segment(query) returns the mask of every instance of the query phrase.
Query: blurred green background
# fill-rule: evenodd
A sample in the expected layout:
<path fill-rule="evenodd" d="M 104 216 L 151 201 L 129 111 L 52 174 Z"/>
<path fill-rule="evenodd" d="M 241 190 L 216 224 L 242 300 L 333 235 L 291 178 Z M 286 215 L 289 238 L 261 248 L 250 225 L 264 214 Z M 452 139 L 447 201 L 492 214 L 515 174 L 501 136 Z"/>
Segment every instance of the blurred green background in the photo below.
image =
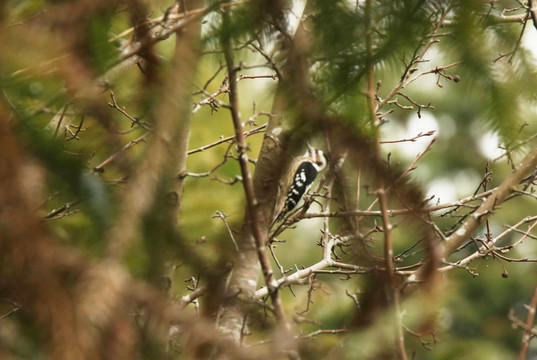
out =
<path fill-rule="evenodd" d="M 432 18 L 426 18 L 435 4 L 453 5 L 452 26 L 441 29 L 440 43 L 433 45 L 416 72 L 463 61 L 446 72 L 461 77 L 457 83 L 435 74 L 425 75 L 403 91 L 415 101 L 435 109 L 405 110 L 392 106 L 394 110 L 380 128 L 381 140 L 397 140 L 433 130 L 438 139 L 409 176 L 428 196 L 435 195 L 430 204 L 453 201 L 474 194 L 484 176 L 487 162 L 492 173 L 487 188 L 499 185 L 534 142 L 518 146 L 537 131 L 536 29 L 529 21 L 520 45 L 516 45 L 523 26 L 516 22 L 487 26 L 482 14 L 502 15 L 500 10 L 517 7 L 516 1 L 445 1 L 433 2 L 407 1 L 397 5 L 384 1 L 373 1 L 378 29 L 375 35 L 375 80 L 381 81 L 378 94 L 383 98 L 400 80 L 404 66 L 431 26 Z M 53 15 L 62 2 L 9 0 L 2 5 L 2 21 L 6 30 L 0 38 L 0 83 L 3 103 L 17 114 L 12 121 L 27 152 L 46 169 L 38 212 L 41 218 L 70 201 L 84 200 L 61 218 L 42 223 L 57 239 L 76 248 L 91 258 L 100 258 L 105 247 L 102 233 L 115 219 L 125 186 L 124 169 L 112 162 L 99 176 L 86 174 L 121 147 L 146 132 L 109 105 L 109 90 L 82 104 L 67 84 L 73 82 L 61 68 L 67 55 L 86 61 L 79 77 L 103 75 L 119 55 L 118 48 L 129 36 L 110 42 L 111 38 L 132 26 L 126 5 L 121 3 L 105 11 L 90 13 L 84 24 L 86 44 L 79 50 L 59 40 L 72 25 L 66 17 Z M 461 268 L 442 274 L 447 279 L 437 300 L 441 301 L 435 325 L 437 344 L 429 334 L 424 337 L 431 349 L 426 349 L 414 335 L 406 334 L 408 357 L 419 359 L 497 359 L 516 358 L 523 332 L 513 327 L 508 315 L 511 308 L 522 321 L 537 281 L 535 264 L 508 262 L 490 257 L 470 263 L 475 275 Z M 355 77 L 366 59 L 363 41 L 363 3 L 356 11 L 351 2 L 311 1 L 308 8 L 313 34 L 311 59 L 320 58 L 321 65 L 311 73 L 311 83 L 319 97 L 326 101 L 339 91 L 345 91 L 345 97 L 331 106 L 359 126 L 367 117 L 363 96 L 364 78 Z M 208 267 L 219 266 L 234 253 L 233 242 L 217 211 L 227 214 L 227 222 L 237 237 L 244 215 L 244 194 L 240 182 L 225 184 L 241 172 L 237 162 L 230 159 L 208 176 L 186 178 L 178 235 Z M 343 280 L 339 275 L 319 274 L 309 311 L 303 315 L 308 297 L 308 286 L 297 286 L 281 291 L 286 310 L 296 318 L 295 328 L 303 335 L 321 329 L 348 328 L 356 306 L 345 292 L 356 293 L 366 285 L 360 275 Z M 287 242 L 277 244 L 275 251 L 284 269 L 301 269 L 321 259 L 319 220 L 308 219 L 279 237 Z M 350 359 L 366 357 L 375 338 L 374 331 L 361 330 L 352 334 L 324 334 L 301 342 L 308 359 L 331 358 L 336 353 Z M 225 71 L 216 72 L 224 62 L 216 39 L 217 21 L 208 16 L 204 25 L 203 54 L 195 75 L 194 92 L 216 74 L 203 93 L 194 93 L 193 104 L 218 90 L 224 80 Z M 137 119 L 151 123 L 143 74 L 135 65 L 116 78 L 111 87 L 119 106 Z M 190 150 L 234 134 L 228 109 L 203 106 L 191 116 Z M 239 82 L 240 111 L 244 122 L 256 112 L 271 112 L 277 79 L 247 79 Z M 22 315 L 16 314 L 0 321 L 0 342 L 23 359 L 42 358 Z M 184 261 L 190 255 L 175 252 L 171 241 L 167 255 L 162 261 L 173 280 L 170 293 L 177 298 L 186 294 L 187 281 L 205 271 Z M 489 222 L 494 236 L 523 218 L 536 214 L 535 197 L 520 197 L 507 202 Z M 406 169 L 432 139 L 424 136 L 415 142 L 382 145 L 383 154 L 395 168 Z M 149 273 L 151 235 L 139 234 L 139 240 L 129 251 L 125 264 L 134 276 L 143 279 Z M 228 143 L 188 156 L 187 170 L 195 174 L 210 171 L 223 162 Z M 267 75 L 275 73 L 269 66 L 247 69 L 266 62 L 262 56 L 245 46 L 235 51 L 236 62 L 242 64 L 241 75 Z M 396 255 L 416 243 L 414 224 L 399 223 L 393 234 Z M 536 239 L 528 238 L 507 256 L 514 258 L 537 259 Z M 237 15 L 237 48 L 260 31 Z M 161 62 L 165 65 L 173 55 L 174 41 L 165 39 L 154 46 Z M 125 152 L 130 167 L 137 168 L 147 146 L 142 142 Z M 68 103 L 66 113 L 74 117 L 68 132 L 63 125 L 56 130 L 50 121 Z M 170 1 L 145 1 L 148 19 L 161 15 Z M 264 134 L 248 136 L 249 157 L 256 159 Z M 443 232 L 456 225 L 456 217 L 439 217 L 434 220 Z M 402 303 L 403 321 L 412 319 L 415 298 Z M 373 234 L 372 251 L 382 256 L 382 234 Z M 421 245 L 401 265 L 412 264 L 425 255 Z M 365 209 L 375 197 L 364 190 L 360 199 L 360 209 Z M 513 232 L 497 245 L 513 244 L 521 235 Z M 461 258 L 476 250 L 472 244 L 448 260 Z M 247 129 L 267 123 L 267 116 L 259 116 Z M 263 338 L 263 329 L 247 339 L 253 343 Z M 537 345 L 532 343 L 528 358 L 537 358 Z M 348 167 L 349 184 L 356 180 L 356 171 Z M 517 48 L 512 58 L 494 59 Z M 364 219 L 363 228 L 371 226 L 374 219 Z M 352 263 L 357 257 L 350 253 L 344 258 Z M 272 34 L 268 33 L 265 45 L 270 48 Z M 509 157 L 494 160 L 508 149 Z M 221 94 L 218 99 L 227 103 L 227 95 Z M 399 98 L 400 103 L 409 106 L 409 101 Z M 73 138 L 79 125 L 83 130 Z M 484 236 L 484 228 L 475 236 Z"/>

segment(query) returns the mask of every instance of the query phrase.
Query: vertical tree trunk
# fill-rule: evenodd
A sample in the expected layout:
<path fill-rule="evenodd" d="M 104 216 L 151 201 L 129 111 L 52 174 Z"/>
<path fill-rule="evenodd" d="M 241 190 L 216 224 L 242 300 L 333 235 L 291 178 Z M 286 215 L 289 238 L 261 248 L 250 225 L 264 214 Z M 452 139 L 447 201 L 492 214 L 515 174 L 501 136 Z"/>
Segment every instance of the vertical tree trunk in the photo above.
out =
<path fill-rule="evenodd" d="M 129 182 L 129 188 L 123 201 L 122 207 L 121 218 L 108 234 L 110 241 L 108 252 L 109 257 L 120 258 L 128 248 L 133 237 L 137 230 L 137 223 L 132 219 L 138 219 L 144 216 L 154 204 L 155 194 L 159 196 L 159 186 L 164 186 L 168 193 L 166 215 L 172 223 L 176 223 L 178 216 L 183 193 L 184 175 L 186 168 L 187 150 L 190 137 L 190 128 L 192 80 L 199 57 L 199 48 L 201 28 L 201 17 L 197 17 L 184 28 L 176 33 L 175 53 L 168 69 L 163 69 L 164 78 L 149 78 L 151 94 L 160 96 L 154 112 L 154 116 L 152 137 L 139 171 L 135 175 Z M 201 6 L 201 1 L 188 2 L 192 6 Z M 149 67 L 156 65 L 147 63 Z"/>
<path fill-rule="evenodd" d="M 231 272 L 227 292 L 231 299 L 225 306 L 219 321 L 220 329 L 235 341 L 239 342 L 248 307 L 250 306 L 257 286 L 257 281 L 260 273 L 260 269 L 254 236 L 252 234 L 249 215 L 246 211 L 242 229 L 242 233 L 239 244 L 239 252 Z M 254 189 L 258 202 L 257 208 L 258 210 L 259 226 L 262 232 L 266 236 L 271 219 L 274 202 L 278 190 L 279 168 L 281 168 L 281 159 L 284 155 L 284 150 L 273 129 L 279 129 L 280 121 L 279 117 L 273 117 L 269 122 L 257 162 L 254 177 Z"/>
<path fill-rule="evenodd" d="M 278 87 L 276 91 L 271 113 L 256 165 L 253 179 L 255 195 L 257 200 L 258 225 L 265 239 L 272 219 L 274 206 L 278 192 L 278 186 L 286 156 L 288 146 L 284 129 L 283 113 L 288 101 L 286 94 L 289 85 L 285 83 L 285 74 L 280 71 L 279 75 L 284 77 L 279 79 Z M 251 219 L 247 211 L 244 218 L 239 246 L 239 253 L 231 271 L 227 287 L 227 293 L 230 299 L 224 306 L 219 321 L 219 329 L 236 342 L 240 341 L 247 316 L 248 310 L 252 303 L 257 286 L 261 268 L 259 263 L 254 235 L 252 233 Z M 299 22 L 296 28 L 289 31 L 288 35 L 293 36 L 301 22 Z M 286 50 L 291 46 L 287 43 L 280 47 Z"/>
<path fill-rule="evenodd" d="M 169 193 L 172 209 L 172 214 L 178 218 L 183 194 L 187 159 L 187 154 L 190 137 L 190 123 L 192 108 L 192 83 L 200 55 L 201 26 L 202 18 L 200 17 L 184 30 L 176 34 L 175 54 L 172 67 L 174 71 L 170 74 L 171 78 L 166 82 L 170 89 L 164 92 L 165 100 L 165 105 L 163 104 L 162 112 L 169 115 L 177 122 L 170 152 L 172 163 L 173 174 L 176 178 Z M 188 1 L 188 9 L 181 9 L 186 13 L 192 9 L 202 8 L 204 2 L 200 0 Z"/>

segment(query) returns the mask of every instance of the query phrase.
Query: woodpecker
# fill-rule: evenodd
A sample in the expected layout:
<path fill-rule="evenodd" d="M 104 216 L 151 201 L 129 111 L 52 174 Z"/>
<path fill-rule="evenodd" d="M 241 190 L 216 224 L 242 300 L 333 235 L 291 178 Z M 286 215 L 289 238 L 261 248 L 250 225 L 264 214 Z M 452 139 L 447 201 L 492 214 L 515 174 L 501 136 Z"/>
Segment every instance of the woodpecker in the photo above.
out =
<path fill-rule="evenodd" d="M 315 149 L 308 145 L 306 153 L 302 156 L 295 158 L 289 167 L 284 178 L 283 185 L 277 200 L 274 214 L 276 214 L 272 224 L 282 221 L 289 212 L 294 209 L 302 197 L 309 189 L 313 183 L 318 173 L 325 169 L 327 162 L 326 158 L 321 150 Z"/>

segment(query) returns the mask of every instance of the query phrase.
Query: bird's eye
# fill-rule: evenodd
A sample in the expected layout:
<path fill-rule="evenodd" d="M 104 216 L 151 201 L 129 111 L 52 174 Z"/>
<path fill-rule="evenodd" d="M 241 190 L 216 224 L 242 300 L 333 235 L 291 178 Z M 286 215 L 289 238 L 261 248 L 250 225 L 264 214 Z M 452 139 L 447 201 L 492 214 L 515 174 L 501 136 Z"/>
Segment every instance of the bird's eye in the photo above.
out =
<path fill-rule="evenodd" d="M 320 166 L 323 164 L 321 161 L 317 161 L 316 164 Z"/>

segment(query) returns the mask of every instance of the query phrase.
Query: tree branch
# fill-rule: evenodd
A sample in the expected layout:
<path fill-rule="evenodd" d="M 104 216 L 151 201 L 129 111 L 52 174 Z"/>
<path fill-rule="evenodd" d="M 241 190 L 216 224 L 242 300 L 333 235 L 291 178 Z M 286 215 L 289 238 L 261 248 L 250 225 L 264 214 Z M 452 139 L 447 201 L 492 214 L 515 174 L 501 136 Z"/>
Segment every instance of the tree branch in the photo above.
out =
<path fill-rule="evenodd" d="M 508 195 L 512 192 L 514 187 L 519 184 L 524 177 L 537 166 L 537 146 L 531 150 L 508 177 L 486 197 L 481 206 L 470 215 L 467 218 L 440 246 L 440 257 L 445 261 L 447 257 L 457 250 L 465 241 L 469 239 L 481 224 L 485 220 L 491 215 L 496 207 L 501 205 Z M 409 276 L 408 281 L 413 282 L 422 280 L 423 267 Z"/>
<path fill-rule="evenodd" d="M 231 113 L 235 131 L 236 144 L 238 149 L 238 158 L 242 173 L 244 191 L 246 196 L 247 210 L 251 231 L 254 237 L 259 260 L 265 281 L 267 285 L 276 317 L 286 328 L 289 328 L 283 308 L 283 306 L 268 254 L 266 250 L 266 235 L 261 230 L 258 215 L 258 204 L 254 190 L 254 186 L 252 176 L 249 170 L 247 150 L 247 146 L 245 142 L 244 133 L 239 113 L 237 88 L 236 69 L 233 58 L 233 51 L 232 53 L 230 33 L 222 35 L 225 37 L 223 44 L 224 52 L 228 71 L 229 87 L 229 99 L 231 107 Z M 229 14 L 224 10 L 223 17 L 224 23 L 229 22 Z M 225 31 L 231 31 L 228 27 Z"/>
<path fill-rule="evenodd" d="M 531 337 L 535 335 L 533 331 L 533 325 L 535 316 L 535 312 L 537 307 L 537 287 L 536 285 L 534 292 L 530 305 L 527 308 L 527 312 L 528 310 L 526 321 L 523 327 L 524 333 L 522 339 L 522 344 L 521 349 L 519 355 L 519 360 L 525 360 L 531 338 Z"/>

